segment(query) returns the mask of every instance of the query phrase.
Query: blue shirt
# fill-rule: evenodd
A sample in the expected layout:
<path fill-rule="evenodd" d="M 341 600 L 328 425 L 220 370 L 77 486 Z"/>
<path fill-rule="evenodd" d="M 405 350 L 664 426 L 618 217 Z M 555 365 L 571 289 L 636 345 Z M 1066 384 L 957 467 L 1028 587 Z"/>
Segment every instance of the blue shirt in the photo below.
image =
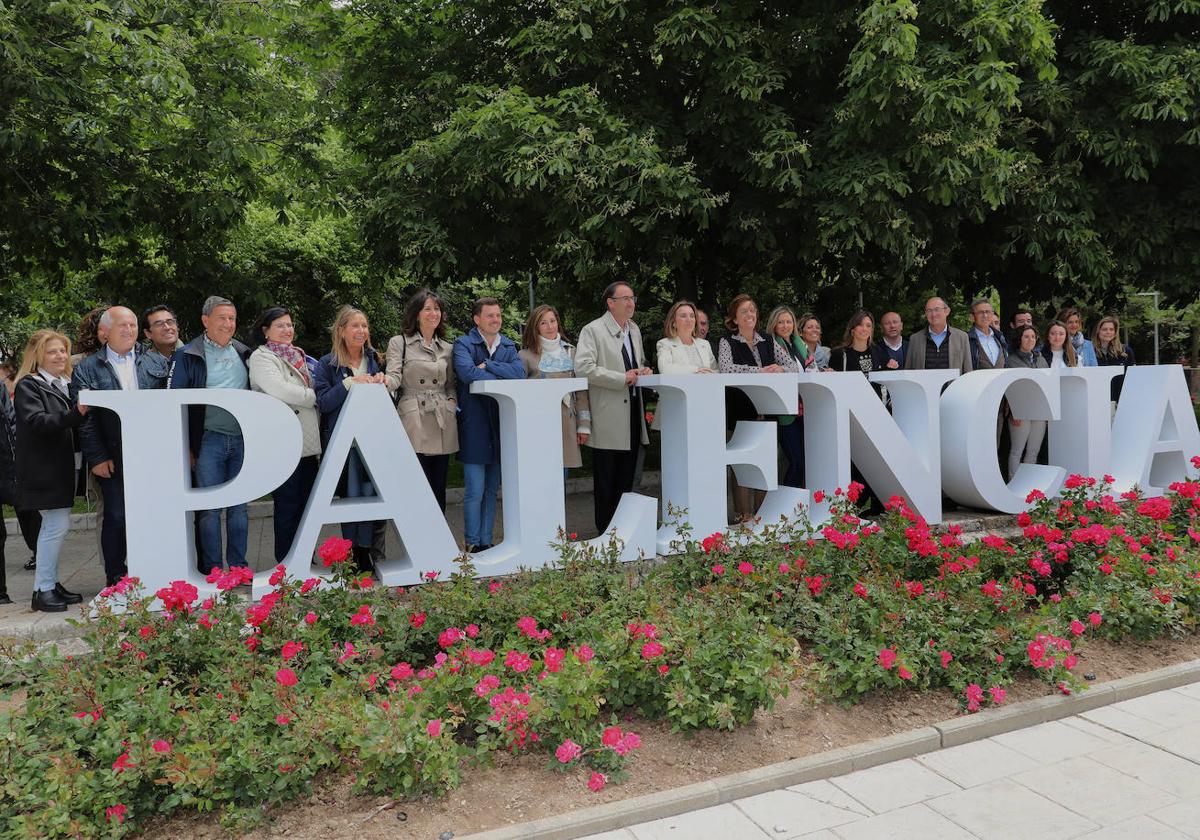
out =
<path fill-rule="evenodd" d="M 936 333 L 927 328 L 927 334 L 939 350 L 948 335 L 948 327 L 940 333 Z"/>
<path fill-rule="evenodd" d="M 110 346 L 105 345 L 105 358 L 112 367 L 123 390 L 137 390 L 138 386 L 137 380 L 136 359 L 134 349 L 130 349 L 126 354 L 119 354 L 112 350 Z"/>
<path fill-rule="evenodd" d="M 232 341 L 222 347 L 211 340 L 206 335 L 203 340 L 207 375 L 206 385 L 210 388 L 221 388 L 244 389 L 248 388 L 248 371 Z M 241 435 L 240 426 L 229 412 L 215 406 L 208 406 L 205 411 L 204 430 L 235 436 Z"/>
<path fill-rule="evenodd" d="M 985 334 L 976 327 L 974 330 L 978 338 L 981 347 L 987 355 L 992 365 L 996 364 L 999 356 L 1000 348 L 999 344 L 995 337 L 990 331 Z"/>

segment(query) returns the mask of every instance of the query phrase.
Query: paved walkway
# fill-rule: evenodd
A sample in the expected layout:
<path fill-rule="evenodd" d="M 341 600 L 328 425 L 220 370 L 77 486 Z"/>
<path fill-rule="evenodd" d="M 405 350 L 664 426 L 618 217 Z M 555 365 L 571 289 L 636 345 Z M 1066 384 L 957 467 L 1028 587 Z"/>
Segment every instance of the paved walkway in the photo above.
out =
<path fill-rule="evenodd" d="M 590 836 L 589 840 L 787 840 L 801 837 L 812 840 L 996 838 L 1019 840 L 1111 839 L 1200 838 L 1200 683 L 1106 706 L 1083 714 L 822 781 L 813 782 L 619 830 Z"/>

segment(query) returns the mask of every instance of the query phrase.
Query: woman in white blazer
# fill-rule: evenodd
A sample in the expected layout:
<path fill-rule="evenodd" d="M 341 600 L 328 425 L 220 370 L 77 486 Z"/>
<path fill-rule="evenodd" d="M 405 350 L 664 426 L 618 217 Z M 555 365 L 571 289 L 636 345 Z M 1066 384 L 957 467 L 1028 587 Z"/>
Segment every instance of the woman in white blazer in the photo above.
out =
<path fill-rule="evenodd" d="M 320 450 L 319 415 L 306 353 L 293 343 L 295 328 L 289 309 L 277 306 L 267 308 L 258 318 L 251 329 L 250 343 L 258 345 L 248 360 L 249 388 L 276 398 L 291 407 L 301 424 L 303 445 L 300 460 L 292 474 L 272 495 L 274 506 L 274 550 L 276 562 L 281 562 L 288 554 L 316 477 Z"/>
<path fill-rule="evenodd" d="M 697 307 L 690 301 L 682 300 L 677 302 L 668 310 L 664 323 L 664 337 L 656 343 L 656 356 L 659 374 L 671 374 L 714 373 L 718 365 L 709 342 L 696 337 Z M 660 419 L 656 412 L 652 428 L 660 429 Z"/>

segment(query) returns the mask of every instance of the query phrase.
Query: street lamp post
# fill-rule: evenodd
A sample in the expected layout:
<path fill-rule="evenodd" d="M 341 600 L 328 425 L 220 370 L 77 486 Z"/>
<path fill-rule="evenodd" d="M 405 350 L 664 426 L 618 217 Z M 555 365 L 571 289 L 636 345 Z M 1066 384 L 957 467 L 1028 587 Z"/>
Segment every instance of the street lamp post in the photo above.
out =
<path fill-rule="evenodd" d="M 1153 296 L 1154 316 L 1154 364 L 1159 365 L 1159 300 L 1160 292 L 1156 291 L 1138 292 L 1136 296 Z"/>

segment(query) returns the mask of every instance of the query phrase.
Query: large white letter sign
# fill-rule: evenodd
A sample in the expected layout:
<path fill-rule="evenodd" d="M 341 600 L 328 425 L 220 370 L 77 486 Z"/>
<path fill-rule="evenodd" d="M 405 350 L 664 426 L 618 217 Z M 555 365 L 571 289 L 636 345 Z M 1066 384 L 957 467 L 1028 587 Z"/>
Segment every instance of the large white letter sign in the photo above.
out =
<path fill-rule="evenodd" d="M 493 576 L 516 571 L 519 567 L 536 568 L 555 563 L 561 558 L 549 545 L 565 527 L 565 490 L 563 470 L 561 403 L 566 394 L 588 388 L 584 378 L 519 380 L 485 380 L 472 383 L 470 392 L 489 396 L 498 402 L 500 417 L 503 530 L 503 542 L 474 556 L 478 571 Z M 640 494 L 628 493 L 623 496 L 609 528 L 624 543 L 619 559 L 627 561 L 655 555 L 656 501 Z M 608 544 L 609 534 L 603 534 L 589 542 L 594 545 Z"/>
<path fill-rule="evenodd" d="M 1110 470 L 1115 479 L 1114 490 L 1125 491 L 1138 484 L 1149 497 L 1162 494 L 1170 483 L 1196 476 L 1198 471 L 1190 464 L 1190 458 L 1200 453 L 1200 435 L 1182 369 L 1179 365 L 1130 367 L 1127 372 L 1112 431 L 1113 443 Z"/>
<path fill-rule="evenodd" d="M 1014 417 L 1023 420 L 1053 420 L 1059 417 L 1059 378 L 1054 371 L 1037 371 L 1025 369 L 975 371 L 954 381 L 943 395 L 941 405 L 942 474 L 944 491 L 956 501 L 968 506 L 1016 514 L 1031 507 L 1024 501 L 1031 490 L 1038 489 L 1048 496 L 1056 495 L 1067 475 L 1060 467 L 1022 463 L 1007 485 L 1000 470 L 996 436 L 997 415 L 1002 401 L 1006 396 Z"/>
<path fill-rule="evenodd" d="M 284 562 L 292 576 L 328 576 L 328 570 L 313 564 L 313 556 L 322 527 L 327 524 L 389 520 L 395 524 L 402 546 L 400 555 L 377 563 L 376 567 L 381 583 L 390 587 L 417 584 L 425 571 L 452 572 L 459 549 L 423 473 L 409 439 L 383 385 L 364 384 L 351 387 L 321 460 L 319 471 L 289 555 Z M 370 474 L 377 496 L 370 497 L 334 499 L 338 483 L 353 446 Z M 265 576 L 255 581 L 254 598 L 260 598 L 269 591 Z"/>
<path fill-rule="evenodd" d="M 875 391 L 860 372 L 808 373 L 798 377 L 805 415 L 806 486 L 827 492 L 850 485 L 852 458 L 877 495 L 884 500 L 897 493 L 904 496 L 918 513 L 934 524 L 941 521 L 940 466 L 937 410 L 940 387 L 957 376 L 956 371 L 900 371 L 878 374 L 892 392 L 895 417 L 890 417 Z M 829 498 L 811 507 L 810 520 L 814 525 L 828 520 Z"/>
<path fill-rule="evenodd" d="M 669 505 L 686 510 L 686 518 L 696 539 L 728 528 L 725 466 L 732 466 L 740 485 L 768 491 L 758 514 L 766 525 L 777 521 L 780 516 L 795 517 L 797 507 L 808 502 L 806 491 L 777 486 L 777 426 L 776 422 L 740 421 L 727 445 L 725 438 L 725 387 L 737 387 L 746 393 L 757 409 L 765 414 L 794 414 L 798 408 L 794 374 L 677 374 L 640 377 L 639 384 L 659 390 L 658 410 L 661 420 L 663 520 L 667 519 Z M 664 554 L 680 553 L 679 535 L 674 523 L 667 521 L 658 532 L 658 552 Z"/>
<path fill-rule="evenodd" d="M 1111 448 L 1110 382 L 1113 378 L 1122 374 L 1124 369 L 1115 366 L 1059 368 L 1062 419 L 1049 422 L 1049 464 L 1062 467 L 1070 474 L 1100 477 L 1108 473 Z"/>
<path fill-rule="evenodd" d="M 300 423 L 288 405 L 258 392 L 226 389 L 180 389 L 144 391 L 80 391 L 79 402 L 117 412 L 121 426 L 126 517 L 127 563 L 130 576 L 139 577 L 147 592 L 154 592 L 176 580 L 185 580 L 197 586 L 203 597 L 216 591 L 195 569 L 191 511 L 229 507 L 259 498 L 281 485 L 294 470 L 303 446 Z M 240 425 L 246 453 L 242 469 L 234 479 L 222 485 L 196 489 L 190 486 L 189 452 L 183 415 L 186 406 L 199 403 L 221 407 L 233 415 Z"/>

